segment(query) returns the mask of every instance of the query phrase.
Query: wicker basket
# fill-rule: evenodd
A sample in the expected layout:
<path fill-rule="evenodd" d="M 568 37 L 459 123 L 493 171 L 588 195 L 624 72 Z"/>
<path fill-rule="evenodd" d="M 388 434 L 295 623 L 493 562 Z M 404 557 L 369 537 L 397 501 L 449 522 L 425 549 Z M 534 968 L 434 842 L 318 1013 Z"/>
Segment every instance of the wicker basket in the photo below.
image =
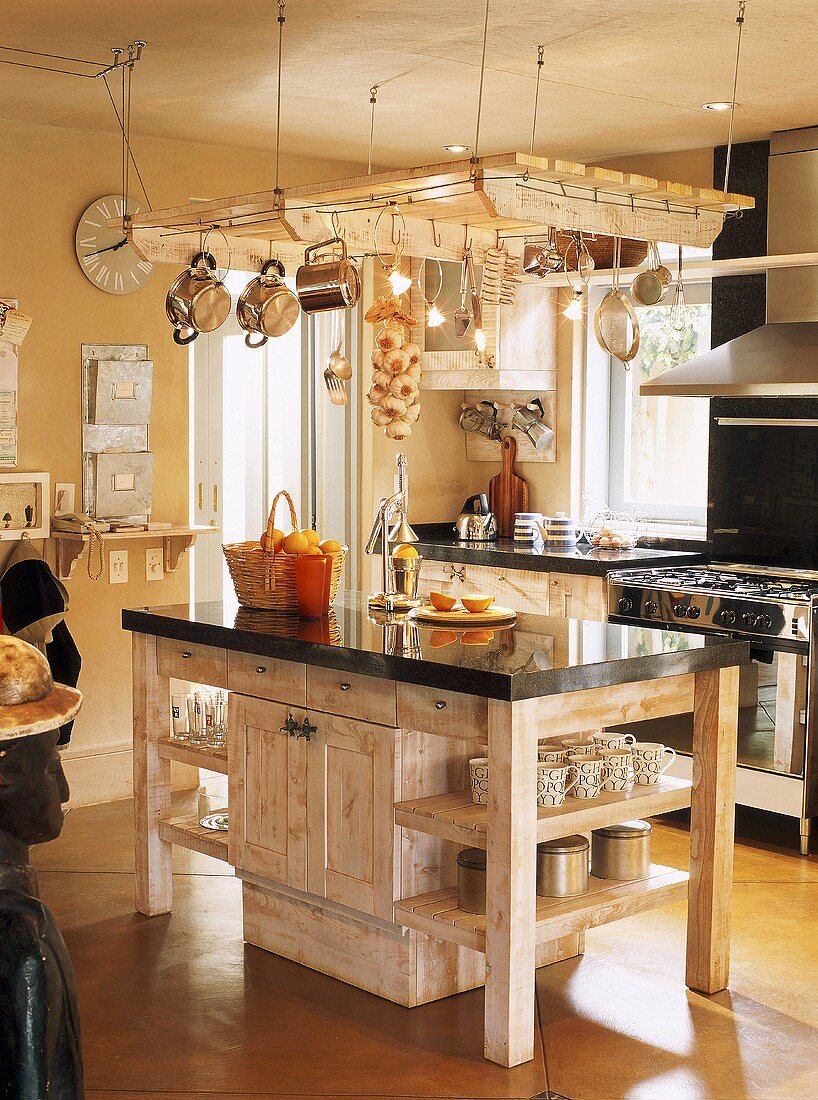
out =
<path fill-rule="evenodd" d="M 238 600 L 242 607 L 265 610 L 297 612 L 297 597 L 294 556 L 263 550 L 258 541 L 223 545 L 223 550 Z M 274 518 L 279 501 L 283 498 L 289 507 L 291 524 L 294 530 L 299 529 L 298 518 L 292 499 L 286 491 L 282 490 L 275 497 L 272 504 L 267 530 L 271 531 L 274 525 Z M 330 602 L 334 601 L 339 587 L 347 548 L 343 548 L 341 553 L 332 555 L 332 572 L 330 590 Z"/>

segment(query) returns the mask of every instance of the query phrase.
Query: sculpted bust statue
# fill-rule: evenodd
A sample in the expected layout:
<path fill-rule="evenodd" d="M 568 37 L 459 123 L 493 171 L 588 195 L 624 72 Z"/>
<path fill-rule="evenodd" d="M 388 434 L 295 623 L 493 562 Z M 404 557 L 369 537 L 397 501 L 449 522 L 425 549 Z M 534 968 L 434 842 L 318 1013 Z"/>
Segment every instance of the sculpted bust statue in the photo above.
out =
<path fill-rule="evenodd" d="M 36 874 L 29 862 L 29 846 L 57 838 L 61 830 L 68 789 L 57 747 L 60 726 L 77 714 L 82 698 L 78 691 L 53 683 L 47 661 L 37 649 L 13 637 L 0 637 L 0 1097 L 12 1100 L 70 1100 L 84 1096 L 77 1002 L 73 968 L 65 944 L 48 908 L 39 900 Z"/>

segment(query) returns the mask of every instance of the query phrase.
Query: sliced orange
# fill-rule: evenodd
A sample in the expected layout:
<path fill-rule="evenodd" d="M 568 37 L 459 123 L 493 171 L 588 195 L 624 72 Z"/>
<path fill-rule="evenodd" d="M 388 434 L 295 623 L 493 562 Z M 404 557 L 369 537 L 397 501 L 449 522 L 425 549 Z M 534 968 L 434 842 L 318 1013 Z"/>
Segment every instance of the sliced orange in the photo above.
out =
<path fill-rule="evenodd" d="M 488 645 L 494 638 L 494 631 L 490 630 L 472 629 L 463 632 L 461 639 L 462 645 L 468 645 L 481 646 Z"/>
<path fill-rule="evenodd" d="M 487 610 L 494 601 L 494 596 L 485 594 L 475 593 L 472 593 L 461 596 L 461 601 L 466 610 L 471 613 L 481 613 Z"/>
<path fill-rule="evenodd" d="M 455 631 L 442 629 L 433 629 L 429 636 L 429 644 L 432 649 L 442 648 L 451 644 L 457 640 L 457 635 Z"/>
<path fill-rule="evenodd" d="M 444 593 L 437 591 L 433 591 L 429 593 L 429 598 L 432 605 L 437 611 L 447 612 L 452 610 L 456 603 L 456 598 Z"/>
<path fill-rule="evenodd" d="M 410 543 L 404 543 L 393 550 L 392 557 L 397 558 L 416 558 L 420 556 L 418 550 Z"/>

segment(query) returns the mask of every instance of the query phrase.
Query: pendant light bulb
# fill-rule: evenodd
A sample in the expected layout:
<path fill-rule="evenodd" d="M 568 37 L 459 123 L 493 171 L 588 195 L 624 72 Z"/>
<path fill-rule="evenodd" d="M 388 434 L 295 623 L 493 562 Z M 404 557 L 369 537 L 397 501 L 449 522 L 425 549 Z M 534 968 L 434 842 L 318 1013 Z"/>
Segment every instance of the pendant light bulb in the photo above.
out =
<path fill-rule="evenodd" d="M 445 316 L 436 304 L 432 304 L 428 309 L 426 323 L 428 328 L 433 328 L 438 327 L 444 323 L 446 319 Z"/>
<path fill-rule="evenodd" d="M 574 291 L 571 300 L 563 311 L 563 316 L 572 321 L 578 321 L 582 319 L 582 291 Z"/>
<path fill-rule="evenodd" d="M 388 281 L 394 295 L 399 296 L 407 292 L 410 288 L 412 284 L 412 279 L 408 276 L 404 274 L 397 268 L 393 268 L 388 275 Z"/>

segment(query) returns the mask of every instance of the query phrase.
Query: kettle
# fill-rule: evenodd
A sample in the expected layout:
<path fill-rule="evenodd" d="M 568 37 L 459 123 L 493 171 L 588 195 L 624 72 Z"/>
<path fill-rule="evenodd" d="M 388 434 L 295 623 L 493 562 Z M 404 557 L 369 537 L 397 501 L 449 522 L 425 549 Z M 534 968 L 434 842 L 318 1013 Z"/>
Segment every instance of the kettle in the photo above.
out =
<path fill-rule="evenodd" d="M 464 503 L 455 524 L 454 529 L 460 541 L 490 541 L 497 538 L 497 524 L 495 516 L 489 509 L 487 495 L 480 493 L 469 497 Z"/>

